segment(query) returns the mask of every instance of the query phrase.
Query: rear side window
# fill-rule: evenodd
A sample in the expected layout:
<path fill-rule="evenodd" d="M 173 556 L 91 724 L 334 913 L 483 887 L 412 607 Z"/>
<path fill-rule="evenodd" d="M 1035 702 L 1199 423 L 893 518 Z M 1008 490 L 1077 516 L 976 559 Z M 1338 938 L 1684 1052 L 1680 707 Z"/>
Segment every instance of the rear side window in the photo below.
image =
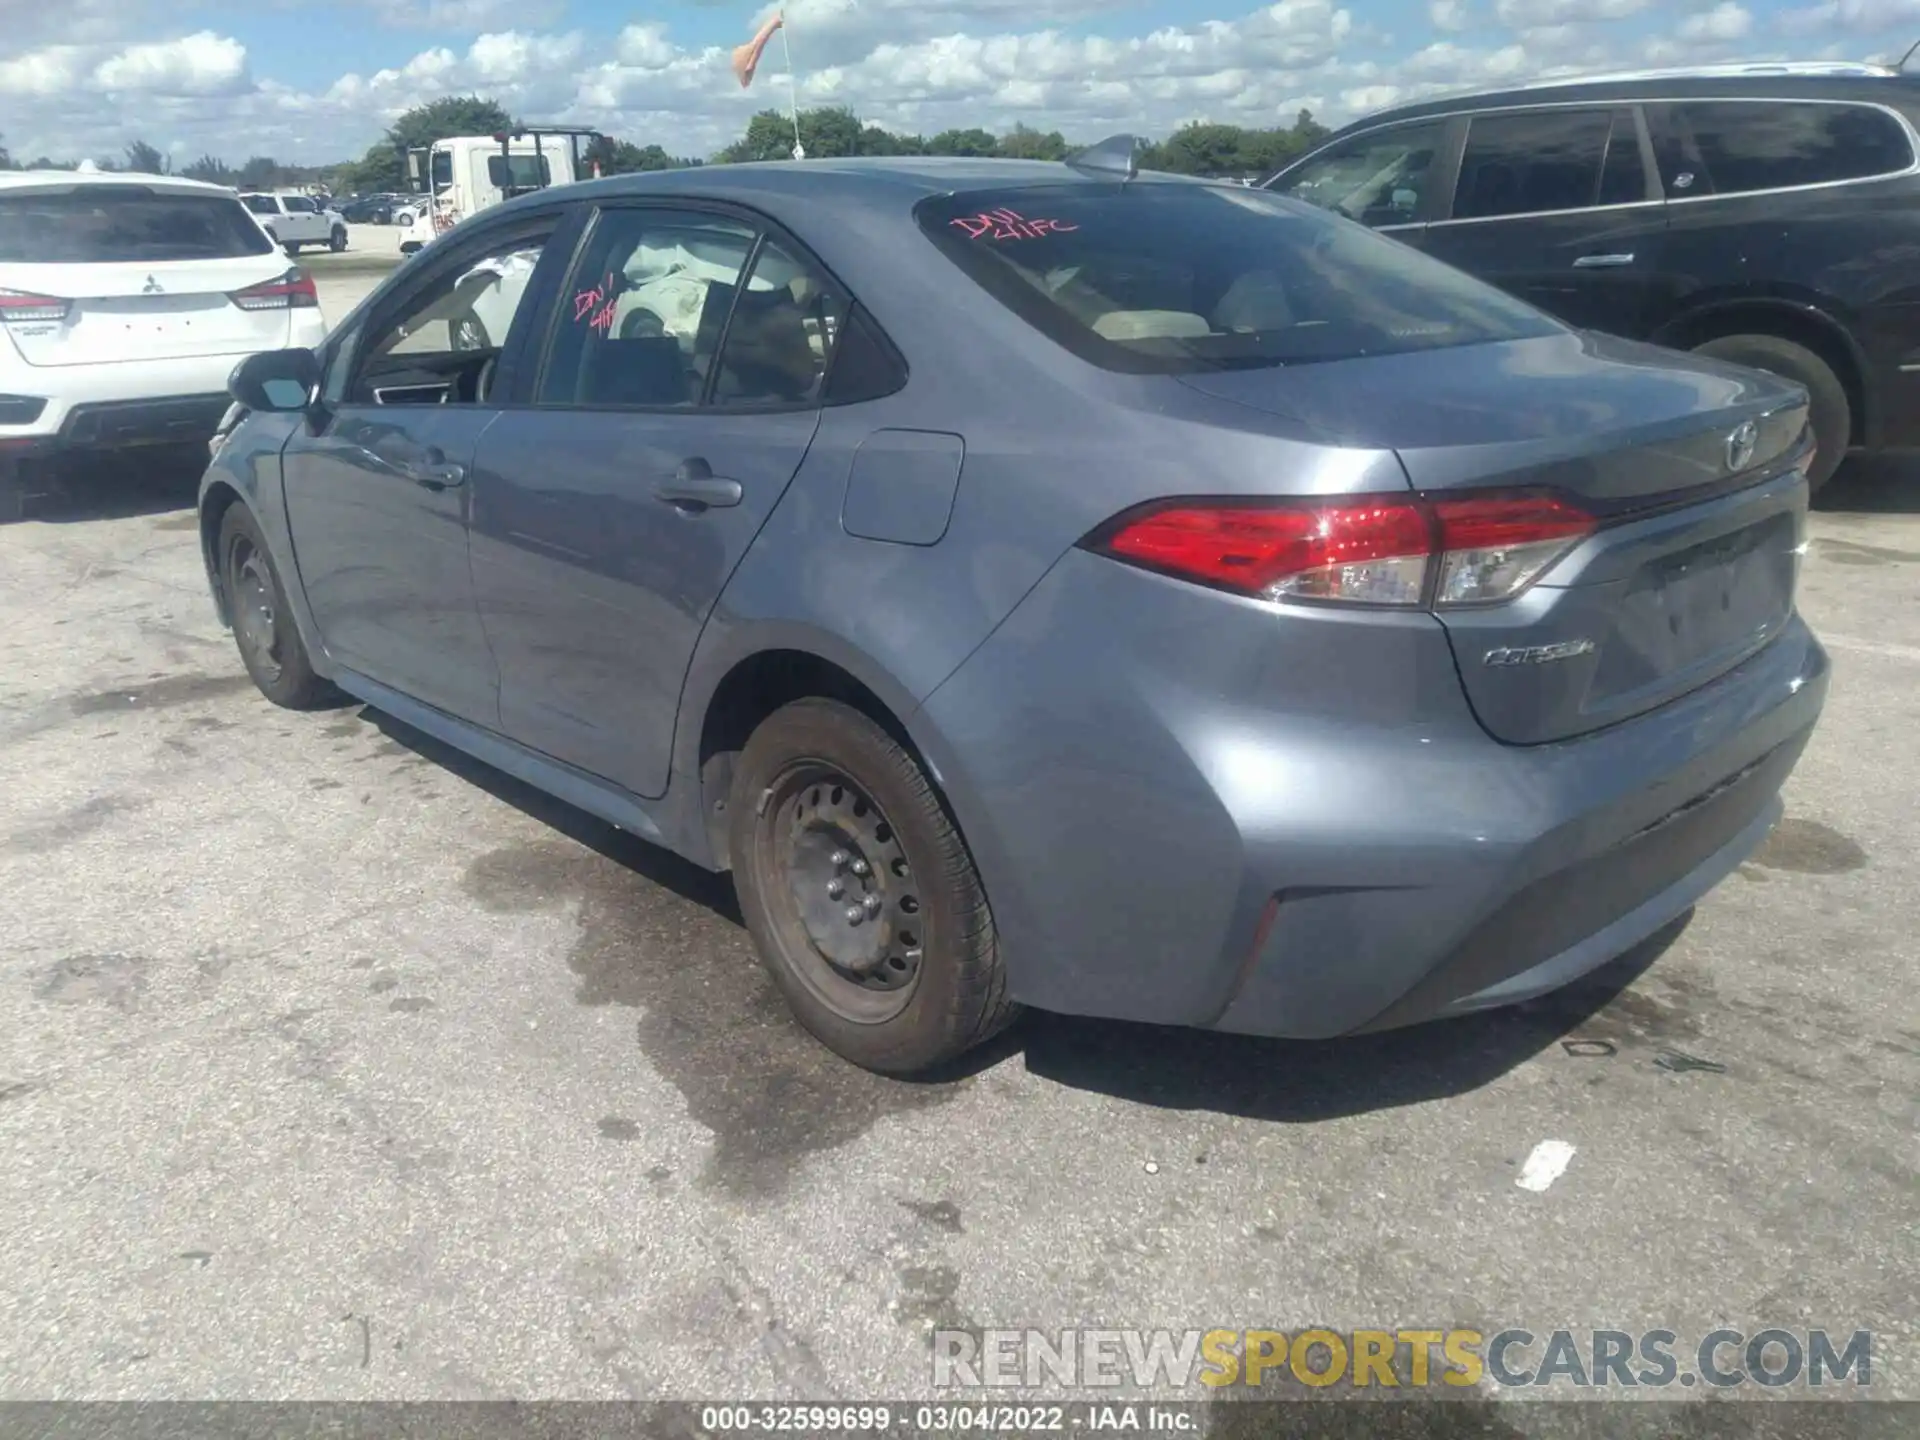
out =
<path fill-rule="evenodd" d="M 1416 222 L 1436 172 L 1435 160 L 1445 132 L 1441 121 L 1425 121 L 1370 131 L 1327 147 L 1272 182 L 1271 190 L 1337 212 L 1373 227 Z"/>
<path fill-rule="evenodd" d="M 0 192 L 0 263 L 109 263 L 224 259 L 273 253 L 275 246 L 237 200 L 223 195 L 196 195 L 159 192 L 144 187 L 98 185 L 51 193 Z"/>
<path fill-rule="evenodd" d="M 1556 212 L 1637 201 L 1646 198 L 1645 179 L 1633 111 L 1587 110 L 1545 110 L 1476 116 L 1469 128 L 1452 215 L 1457 219 Z"/>
<path fill-rule="evenodd" d="M 315 202 L 309 198 L 297 196 L 290 196 L 283 199 L 283 203 L 286 210 L 291 213 L 316 213 L 316 208 Z"/>
<path fill-rule="evenodd" d="M 251 213 L 262 215 L 275 215 L 279 213 L 279 207 L 274 197 L 251 195 L 242 197 L 242 202 Z"/>
<path fill-rule="evenodd" d="M 1110 369 L 1142 374 L 1282 366 L 1510 340 L 1554 333 L 1556 324 L 1516 299 L 1399 243 L 1314 208 L 1265 191 L 1143 178 L 1127 185 L 1075 183 L 964 193 L 923 201 L 915 213 L 925 234 L 974 282 L 1038 329 L 1086 360 Z"/>
<path fill-rule="evenodd" d="M 546 156 L 522 154 L 492 154 L 488 159 L 489 180 L 494 187 L 503 190 L 527 190 L 545 188 L 550 182 L 550 166 Z"/>
<path fill-rule="evenodd" d="M 1862 105 L 1791 102 L 1724 101 L 1677 104 L 1668 107 L 1659 140 L 1662 178 L 1669 196 L 1725 195 L 1859 179 L 1905 171 L 1913 162 L 1911 143 L 1903 126 L 1888 112 Z"/>

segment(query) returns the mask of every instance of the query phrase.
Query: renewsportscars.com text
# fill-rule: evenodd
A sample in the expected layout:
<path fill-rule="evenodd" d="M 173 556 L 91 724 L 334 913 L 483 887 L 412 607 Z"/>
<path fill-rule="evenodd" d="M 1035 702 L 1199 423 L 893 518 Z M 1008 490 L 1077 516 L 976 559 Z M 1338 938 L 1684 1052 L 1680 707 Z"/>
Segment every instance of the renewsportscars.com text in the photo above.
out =
<path fill-rule="evenodd" d="M 1605 1389 L 1870 1386 L 1872 1333 L 1766 1328 L 1749 1332 L 1720 1328 L 1688 1341 L 1672 1330 L 1534 1331 L 1516 1327 L 1490 1333 L 1467 1329 L 1277 1330 L 940 1330 L 933 1333 L 933 1382 L 937 1388 L 1155 1388 L 1284 1386 L 1374 1388 L 1476 1387 Z"/>

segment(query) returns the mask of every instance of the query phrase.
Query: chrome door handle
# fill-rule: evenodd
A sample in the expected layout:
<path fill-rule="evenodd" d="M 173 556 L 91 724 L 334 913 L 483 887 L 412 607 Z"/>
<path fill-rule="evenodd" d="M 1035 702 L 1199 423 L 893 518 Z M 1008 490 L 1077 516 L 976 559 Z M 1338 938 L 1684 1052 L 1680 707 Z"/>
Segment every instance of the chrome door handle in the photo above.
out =
<path fill-rule="evenodd" d="M 1613 268 L 1629 266 L 1634 262 L 1635 257 L 1632 252 L 1627 253 L 1595 254 L 1578 257 L 1573 262 L 1573 268 Z"/>
<path fill-rule="evenodd" d="M 413 482 L 431 490 L 440 491 L 462 485 L 466 477 L 465 468 L 460 464 L 442 461 L 409 467 L 406 473 Z"/>
<path fill-rule="evenodd" d="M 716 477 L 704 458 L 695 457 L 684 462 L 678 467 L 673 477 L 656 485 L 654 495 L 662 501 L 695 513 L 711 508 L 725 508 L 739 505 L 743 498 L 743 488 L 737 481 Z"/>

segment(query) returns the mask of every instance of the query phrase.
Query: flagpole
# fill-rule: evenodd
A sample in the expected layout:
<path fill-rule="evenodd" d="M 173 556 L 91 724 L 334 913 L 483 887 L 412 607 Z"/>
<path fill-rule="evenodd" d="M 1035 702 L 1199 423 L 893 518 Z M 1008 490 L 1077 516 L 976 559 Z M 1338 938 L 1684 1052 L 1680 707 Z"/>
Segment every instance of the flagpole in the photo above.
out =
<path fill-rule="evenodd" d="M 790 98 L 790 113 L 794 134 L 793 159 L 797 161 L 805 159 L 806 153 L 801 140 L 797 104 L 797 81 L 794 70 L 788 38 L 788 25 L 783 16 L 780 31 L 784 57 L 788 74 Z"/>

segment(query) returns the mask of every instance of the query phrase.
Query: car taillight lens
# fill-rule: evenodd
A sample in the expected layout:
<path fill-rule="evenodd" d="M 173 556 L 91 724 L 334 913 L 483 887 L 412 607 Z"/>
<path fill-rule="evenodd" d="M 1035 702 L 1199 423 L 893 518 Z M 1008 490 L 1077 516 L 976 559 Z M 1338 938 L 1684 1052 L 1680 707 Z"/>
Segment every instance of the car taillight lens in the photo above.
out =
<path fill-rule="evenodd" d="M 71 311 L 71 300 L 0 288 L 0 323 L 39 323 L 64 321 Z"/>
<path fill-rule="evenodd" d="M 251 311 L 302 308 L 316 308 L 318 304 L 317 290 L 313 278 L 303 270 L 294 267 L 278 278 L 230 294 L 229 298 L 241 309 Z"/>
<path fill-rule="evenodd" d="M 1438 606 L 1479 604 L 1508 599 L 1524 591 L 1550 566 L 1595 528 L 1594 517 L 1552 496 L 1450 498 L 1432 502 L 1439 530 L 1439 574 L 1434 600 Z"/>
<path fill-rule="evenodd" d="M 1173 500 L 1130 511 L 1089 538 L 1089 547 L 1119 560 L 1216 588 L 1274 600 L 1300 600 L 1408 607 L 1485 604 L 1514 598 L 1596 527 L 1593 517 L 1556 497 L 1522 493 L 1427 500 L 1408 496 L 1359 496 L 1253 504 Z"/>

